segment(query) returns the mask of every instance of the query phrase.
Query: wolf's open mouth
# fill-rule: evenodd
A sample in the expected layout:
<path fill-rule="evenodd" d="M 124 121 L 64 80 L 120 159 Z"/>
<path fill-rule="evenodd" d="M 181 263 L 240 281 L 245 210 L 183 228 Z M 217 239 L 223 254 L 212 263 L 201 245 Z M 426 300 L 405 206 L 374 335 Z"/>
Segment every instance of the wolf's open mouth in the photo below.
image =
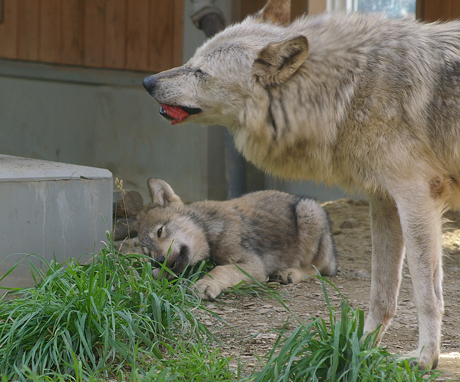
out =
<path fill-rule="evenodd" d="M 186 119 L 190 115 L 199 114 L 202 110 L 199 108 L 194 108 L 178 106 L 173 106 L 164 104 L 160 104 L 160 115 L 167 119 L 171 121 L 172 124 L 176 124 L 181 122 Z"/>

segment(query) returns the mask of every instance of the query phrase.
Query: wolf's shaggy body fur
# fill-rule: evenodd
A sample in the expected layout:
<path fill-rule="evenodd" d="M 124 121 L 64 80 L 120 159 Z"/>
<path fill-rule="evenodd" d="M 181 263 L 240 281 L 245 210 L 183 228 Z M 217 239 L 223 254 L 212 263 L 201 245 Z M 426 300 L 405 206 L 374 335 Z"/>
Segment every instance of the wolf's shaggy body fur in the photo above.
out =
<path fill-rule="evenodd" d="M 396 311 L 403 258 L 406 254 L 412 278 L 419 322 L 419 346 L 416 352 L 420 367 L 436 366 L 439 353 L 443 307 L 442 288 L 442 214 L 445 208 L 460 208 L 460 22 L 424 24 L 410 19 L 387 19 L 380 15 L 332 14 L 300 18 L 287 25 L 276 24 L 266 8 L 256 15 L 228 28 L 204 44 L 184 66 L 146 78 L 143 85 L 161 105 L 185 106 L 196 111 L 185 120 L 206 124 L 223 124 L 233 133 L 238 150 L 248 159 L 266 171 L 287 178 L 316 180 L 339 185 L 348 190 L 360 189 L 370 196 L 373 242 L 371 300 L 365 329 L 370 332 L 382 325 L 381 336 Z"/>

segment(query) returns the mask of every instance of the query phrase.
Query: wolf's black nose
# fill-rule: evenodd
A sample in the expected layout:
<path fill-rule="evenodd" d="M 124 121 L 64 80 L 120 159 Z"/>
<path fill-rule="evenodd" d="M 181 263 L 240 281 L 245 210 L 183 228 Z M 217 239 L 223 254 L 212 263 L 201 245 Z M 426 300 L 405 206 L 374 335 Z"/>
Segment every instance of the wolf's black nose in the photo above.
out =
<path fill-rule="evenodd" d="M 156 80 L 154 75 L 144 78 L 143 83 L 144 88 L 151 94 L 156 84 Z"/>

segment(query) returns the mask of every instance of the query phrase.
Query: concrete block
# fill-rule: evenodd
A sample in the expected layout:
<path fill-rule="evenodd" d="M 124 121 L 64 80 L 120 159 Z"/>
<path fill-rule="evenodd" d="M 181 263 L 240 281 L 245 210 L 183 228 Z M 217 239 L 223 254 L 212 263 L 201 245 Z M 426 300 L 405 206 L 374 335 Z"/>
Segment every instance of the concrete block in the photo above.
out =
<path fill-rule="evenodd" d="M 112 174 L 109 170 L 4 155 L 0 156 L 0 278 L 16 263 L 30 254 L 34 254 L 20 264 L 13 273 L 0 282 L 0 286 L 15 287 L 24 287 L 33 285 L 29 261 L 33 262 L 38 268 L 44 269 L 43 257 L 47 261 L 55 259 L 61 263 L 70 258 L 79 258 L 84 262 L 103 247 L 102 241 L 106 241 L 105 230 L 112 230 L 112 199 L 113 189 Z"/>

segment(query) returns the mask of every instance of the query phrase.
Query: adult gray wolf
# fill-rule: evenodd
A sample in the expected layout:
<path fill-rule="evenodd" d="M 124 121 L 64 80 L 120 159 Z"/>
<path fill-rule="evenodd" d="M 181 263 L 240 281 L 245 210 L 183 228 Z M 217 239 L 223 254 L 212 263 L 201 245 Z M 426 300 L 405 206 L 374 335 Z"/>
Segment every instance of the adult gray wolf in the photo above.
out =
<path fill-rule="evenodd" d="M 348 190 L 361 189 L 369 195 L 371 211 L 372 245 L 372 274 L 370 308 L 364 328 L 368 333 L 381 326 L 379 341 L 396 311 L 404 253 L 412 278 L 419 328 L 419 344 L 416 353 L 420 368 L 436 367 L 439 354 L 443 308 L 442 285 L 442 213 L 447 208 L 460 206 L 460 22 L 424 24 L 410 19 L 385 19 L 382 15 L 326 14 L 315 17 L 304 16 L 289 24 L 288 1 L 272 0 L 256 15 L 228 28 L 206 42 L 184 66 L 147 77 L 143 85 L 161 106 L 160 113 L 175 124 L 183 121 L 225 125 L 233 134 L 237 148 L 249 160 L 268 172 L 282 177 L 316 180 L 339 185 Z"/>
<path fill-rule="evenodd" d="M 327 215 L 324 209 L 314 200 L 276 191 L 259 191 L 228 201 L 205 201 L 184 205 L 168 183 L 162 180 L 153 178 L 148 181 L 153 206 L 140 222 L 139 239 L 144 252 L 153 258 L 156 264 L 163 263 L 175 274 L 180 274 L 188 265 L 192 265 L 205 259 L 211 259 L 217 266 L 195 284 L 204 299 L 213 300 L 225 289 L 235 285 L 244 280 L 251 282 L 251 278 L 246 276 L 238 267 L 260 282 L 265 282 L 269 276 L 284 283 L 299 282 L 306 276 L 316 274 L 315 266 L 322 275 L 336 275 L 336 262 L 335 247 Z M 156 268 L 153 275 L 158 277 L 162 268 Z M 163 275 L 172 276 L 164 270 Z"/>

